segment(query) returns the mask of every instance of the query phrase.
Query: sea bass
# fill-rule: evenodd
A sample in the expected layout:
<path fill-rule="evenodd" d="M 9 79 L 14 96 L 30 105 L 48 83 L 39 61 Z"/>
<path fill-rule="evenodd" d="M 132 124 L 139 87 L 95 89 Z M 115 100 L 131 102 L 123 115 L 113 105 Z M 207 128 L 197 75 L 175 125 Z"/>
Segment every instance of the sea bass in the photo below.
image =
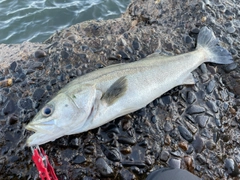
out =
<path fill-rule="evenodd" d="M 26 127 L 26 129 L 36 132 L 27 139 L 27 146 L 33 146 L 43 144 L 56 139 L 65 135 L 81 133 L 100 126 L 119 117 L 143 108 L 152 101 L 171 89 L 179 85 L 188 84 L 194 84 L 194 79 L 191 72 L 204 62 L 210 62 L 220 64 L 228 64 L 233 62 L 231 54 L 225 49 L 218 45 L 218 40 L 210 29 L 203 27 L 200 31 L 198 37 L 196 50 L 191 52 L 175 56 L 165 56 L 153 54 L 139 61 L 126 64 L 113 65 L 95 71 L 82 76 L 72 81 L 57 93 L 55 97 L 50 101 L 38 112 L 34 118 Z"/>

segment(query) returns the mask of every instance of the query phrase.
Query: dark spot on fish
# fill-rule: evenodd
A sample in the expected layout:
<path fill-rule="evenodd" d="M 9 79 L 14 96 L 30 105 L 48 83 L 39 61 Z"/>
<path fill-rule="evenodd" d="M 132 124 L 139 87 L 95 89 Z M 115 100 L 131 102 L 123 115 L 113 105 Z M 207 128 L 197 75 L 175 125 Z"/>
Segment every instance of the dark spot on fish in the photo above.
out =
<path fill-rule="evenodd" d="M 76 96 L 74 95 L 71 97 L 76 98 Z"/>

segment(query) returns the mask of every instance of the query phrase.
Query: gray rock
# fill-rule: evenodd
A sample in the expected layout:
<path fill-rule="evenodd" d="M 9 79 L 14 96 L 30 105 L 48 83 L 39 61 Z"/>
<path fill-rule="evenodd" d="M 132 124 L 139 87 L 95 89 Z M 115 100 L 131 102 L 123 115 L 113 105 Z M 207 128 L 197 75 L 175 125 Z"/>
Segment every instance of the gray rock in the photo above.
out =
<path fill-rule="evenodd" d="M 114 172 L 113 170 L 107 163 L 103 158 L 98 158 L 96 161 L 95 166 L 96 164 L 97 169 L 100 173 L 102 176 L 106 177 L 110 177 L 114 175 L 113 172 Z"/>

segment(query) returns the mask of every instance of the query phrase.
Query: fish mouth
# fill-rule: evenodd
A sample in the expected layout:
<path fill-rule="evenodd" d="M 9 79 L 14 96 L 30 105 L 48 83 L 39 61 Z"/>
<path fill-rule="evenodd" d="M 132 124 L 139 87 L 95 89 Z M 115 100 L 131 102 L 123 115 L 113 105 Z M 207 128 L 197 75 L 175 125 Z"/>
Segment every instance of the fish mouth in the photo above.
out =
<path fill-rule="evenodd" d="M 24 128 L 30 131 L 36 132 L 37 130 L 29 124 Z"/>
<path fill-rule="evenodd" d="M 44 144 L 50 141 L 54 141 L 56 139 L 60 137 L 61 136 L 59 136 L 55 134 L 56 135 L 47 136 L 46 133 L 40 133 L 39 132 L 32 134 L 27 140 L 26 145 L 30 147 L 32 146 L 36 146 L 39 145 Z"/>
<path fill-rule="evenodd" d="M 52 134 L 53 131 L 52 131 L 55 125 L 55 120 L 51 120 L 47 121 L 33 121 L 28 124 L 25 128 L 26 129 L 30 131 L 43 133 Z"/>

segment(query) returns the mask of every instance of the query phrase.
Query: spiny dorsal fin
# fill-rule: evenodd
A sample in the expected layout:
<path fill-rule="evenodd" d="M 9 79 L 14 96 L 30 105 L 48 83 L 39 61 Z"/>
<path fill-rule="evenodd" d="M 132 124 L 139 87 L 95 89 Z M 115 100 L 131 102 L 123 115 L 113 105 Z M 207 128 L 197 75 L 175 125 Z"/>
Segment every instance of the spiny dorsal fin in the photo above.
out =
<path fill-rule="evenodd" d="M 171 56 L 171 54 L 167 54 L 166 52 L 155 52 L 151 54 L 150 54 L 147 56 L 145 57 L 148 58 L 158 57 L 159 59 L 164 58 Z"/>
<path fill-rule="evenodd" d="M 127 79 L 124 77 L 122 77 L 120 78 L 113 83 L 109 88 L 103 95 L 102 100 L 103 100 L 109 105 L 113 104 L 117 99 L 124 95 L 127 89 Z"/>
<path fill-rule="evenodd" d="M 105 67 L 105 68 L 109 68 L 113 67 L 120 66 L 124 65 L 126 63 L 119 63 L 117 64 L 113 64 Z"/>

